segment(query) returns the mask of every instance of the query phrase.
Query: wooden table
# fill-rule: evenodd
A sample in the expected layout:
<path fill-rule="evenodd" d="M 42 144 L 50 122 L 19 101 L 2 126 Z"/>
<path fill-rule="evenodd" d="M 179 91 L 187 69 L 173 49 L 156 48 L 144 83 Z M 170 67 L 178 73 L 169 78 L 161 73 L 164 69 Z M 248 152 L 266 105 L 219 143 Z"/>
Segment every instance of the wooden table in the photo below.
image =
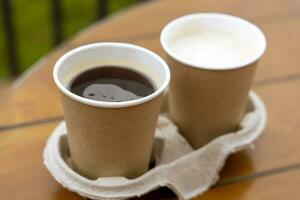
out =
<path fill-rule="evenodd" d="M 255 142 L 255 148 L 246 150 L 233 155 L 228 160 L 221 174 L 220 181 L 210 190 L 196 199 L 200 200 L 205 199 L 279 199 L 300 200 L 300 50 L 300 0 L 267 0 L 263 1 L 255 0 L 222 0 L 158 0 L 147 3 L 143 3 L 112 16 L 89 27 L 70 40 L 58 47 L 46 56 L 42 58 L 14 83 L 8 93 L 1 95 L 0 106 L 0 199 L 21 200 L 32 199 L 46 200 L 69 199 L 82 199 L 77 194 L 68 191 L 55 182 L 43 165 L 42 156 L 42 151 L 48 136 L 58 123 L 63 119 L 61 106 L 58 91 L 52 79 L 52 68 L 57 59 L 66 52 L 78 46 L 89 43 L 104 41 L 116 41 L 132 43 L 143 46 L 163 55 L 159 40 L 160 31 L 164 25 L 172 19 L 188 13 L 199 12 L 222 12 L 240 16 L 252 21 L 261 27 L 266 34 L 268 41 L 268 49 L 259 66 L 254 83 L 253 88 L 262 98 L 265 102 L 268 110 L 268 126 L 262 137 Z M 171 193 L 161 189 L 144 196 L 145 199 L 158 199 L 175 198 Z"/>

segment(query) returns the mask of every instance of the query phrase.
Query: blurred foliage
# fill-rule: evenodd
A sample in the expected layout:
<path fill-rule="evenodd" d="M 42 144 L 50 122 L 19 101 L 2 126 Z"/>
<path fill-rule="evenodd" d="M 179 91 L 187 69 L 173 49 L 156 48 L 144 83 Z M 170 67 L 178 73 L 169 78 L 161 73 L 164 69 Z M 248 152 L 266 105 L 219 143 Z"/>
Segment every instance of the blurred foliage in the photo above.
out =
<path fill-rule="evenodd" d="M 13 24 L 16 32 L 17 48 L 17 52 L 19 60 L 19 70 L 22 72 L 32 65 L 36 61 L 52 49 L 52 37 L 50 5 L 51 1 L 49 0 L 33 0 L 29 1 L 23 0 L 12 0 Z M 62 31 L 63 39 L 67 39 L 75 33 L 81 30 L 86 26 L 95 21 L 97 14 L 97 0 L 61 0 L 63 19 L 62 24 L 63 28 Z M 4 38 L 3 25 L 0 32 L 0 80 L 9 76 L 9 68 L 6 53 L 6 46 Z M 136 2 L 138 0 L 107 0 L 107 9 L 109 14 L 121 9 Z M 2 16 L 0 16 L 0 23 L 2 24 Z"/>

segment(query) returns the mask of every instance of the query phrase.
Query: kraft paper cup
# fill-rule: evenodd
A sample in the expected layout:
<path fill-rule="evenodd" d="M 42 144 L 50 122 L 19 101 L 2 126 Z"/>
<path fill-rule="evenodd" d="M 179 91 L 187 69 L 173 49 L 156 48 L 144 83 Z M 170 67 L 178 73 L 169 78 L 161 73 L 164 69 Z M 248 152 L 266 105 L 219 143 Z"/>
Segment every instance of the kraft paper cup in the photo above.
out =
<path fill-rule="evenodd" d="M 167 62 L 171 71 L 171 80 L 169 88 L 169 97 L 170 115 L 172 119 L 177 125 L 182 133 L 194 148 L 199 148 L 219 135 L 233 131 L 237 129 L 237 125 L 244 113 L 248 98 L 248 94 L 258 61 L 265 51 L 266 45 L 266 41 L 263 33 L 257 26 L 243 19 L 237 17 L 224 14 L 212 13 L 201 13 L 184 16 L 179 18 L 166 25 L 161 34 L 161 44 L 166 54 Z M 251 60 L 243 61 L 239 64 L 232 65 L 220 64 L 215 66 L 202 63 L 195 63 L 175 53 L 171 47 L 170 47 L 177 37 L 185 37 L 188 31 L 197 31 L 197 27 L 204 26 L 211 26 L 217 30 L 221 30 L 232 31 L 236 34 L 243 34 L 250 40 L 257 50 Z"/>
<path fill-rule="evenodd" d="M 113 176 L 124 176 L 128 178 L 134 178 L 144 173 L 148 168 L 155 130 L 161 103 L 162 95 L 168 84 L 170 77 L 170 73 L 167 64 L 158 56 L 149 50 L 133 45 L 121 43 L 96 43 L 77 48 L 62 56 L 55 65 L 53 73 L 55 82 L 61 93 L 64 115 L 67 128 L 70 151 L 74 169 L 79 173 L 88 178 L 95 179 L 98 177 Z M 156 91 L 148 96 L 136 100 L 120 102 L 110 102 L 96 101 L 81 97 L 70 92 L 68 87 L 72 79 L 82 72 L 97 66 L 116 66 L 129 68 L 142 73 L 149 77 L 156 87 Z"/>

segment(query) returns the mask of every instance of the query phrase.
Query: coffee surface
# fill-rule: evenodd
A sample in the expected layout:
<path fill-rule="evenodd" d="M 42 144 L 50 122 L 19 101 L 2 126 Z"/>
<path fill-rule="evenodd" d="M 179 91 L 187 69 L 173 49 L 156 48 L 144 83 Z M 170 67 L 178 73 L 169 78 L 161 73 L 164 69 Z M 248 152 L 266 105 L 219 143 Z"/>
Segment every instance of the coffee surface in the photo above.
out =
<path fill-rule="evenodd" d="M 115 66 L 103 66 L 99 67 L 96 67 L 83 72 L 76 77 L 71 83 L 69 88 L 71 92 L 80 96 L 86 98 L 99 101 L 112 102 L 117 102 L 128 101 L 138 99 L 149 95 L 155 91 L 154 87 L 150 80 L 145 76 L 139 73 L 129 69 Z"/>

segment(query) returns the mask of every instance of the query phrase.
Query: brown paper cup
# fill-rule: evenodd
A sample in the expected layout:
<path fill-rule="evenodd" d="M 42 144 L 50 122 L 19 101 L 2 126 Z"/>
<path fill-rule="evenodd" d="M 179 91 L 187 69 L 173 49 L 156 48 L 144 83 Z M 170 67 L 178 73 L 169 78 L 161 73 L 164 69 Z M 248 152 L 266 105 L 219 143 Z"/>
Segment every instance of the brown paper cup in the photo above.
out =
<path fill-rule="evenodd" d="M 239 121 L 244 114 L 249 92 L 257 63 L 265 50 L 266 46 L 266 41 L 264 35 L 256 26 L 249 22 L 240 18 L 224 14 L 210 13 L 188 15 L 177 19 L 169 23 L 163 30 L 161 34 L 161 44 L 166 53 L 167 61 L 171 71 L 171 80 L 169 88 L 169 97 L 170 115 L 172 119 L 178 126 L 181 132 L 187 139 L 191 143 L 194 148 L 200 147 L 218 136 L 235 130 Z M 172 48 L 173 43 L 179 37 L 184 37 L 191 31 L 197 31 L 197 27 L 210 26 L 217 30 L 227 29 L 225 31 L 232 31 L 236 34 L 243 34 L 250 39 L 256 50 L 255 55 L 249 60 L 242 61 L 238 64 L 232 65 L 209 65 L 202 63 L 200 56 L 197 63 L 189 60 L 174 52 Z M 193 52 L 197 55 L 197 49 Z"/>
<path fill-rule="evenodd" d="M 170 76 L 168 67 L 164 61 L 158 56 L 152 52 L 141 47 L 122 43 L 98 43 L 80 47 L 69 52 L 59 59 L 54 68 L 53 74 L 55 82 L 61 92 L 64 114 L 68 132 L 68 138 L 71 156 L 74 168 L 78 172 L 86 177 L 94 179 L 98 177 L 109 176 L 124 176 L 128 178 L 136 177 L 144 173 L 148 168 L 149 161 L 153 142 L 154 133 L 157 121 L 161 103 L 162 95 L 168 84 Z M 119 66 L 129 68 L 141 72 L 149 77 L 157 88 L 155 92 L 150 95 L 136 100 L 120 102 L 106 102 L 87 99 L 71 93 L 68 89 L 70 81 L 77 75 L 86 70 L 98 66 Z"/>

